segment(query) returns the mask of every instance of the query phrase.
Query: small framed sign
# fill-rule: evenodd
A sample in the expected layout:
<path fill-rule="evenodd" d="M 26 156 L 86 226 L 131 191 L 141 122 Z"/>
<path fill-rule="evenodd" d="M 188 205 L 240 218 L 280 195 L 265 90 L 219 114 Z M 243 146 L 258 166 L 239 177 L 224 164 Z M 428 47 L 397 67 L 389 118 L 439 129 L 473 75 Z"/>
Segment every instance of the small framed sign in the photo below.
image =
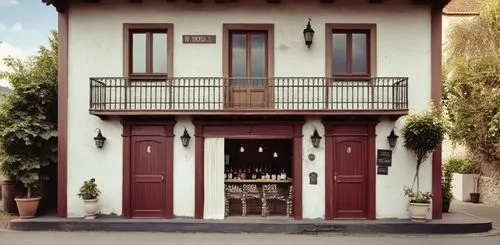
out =
<path fill-rule="evenodd" d="M 388 175 L 388 167 L 386 166 L 378 166 L 377 169 L 377 174 L 380 175 Z"/>
<path fill-rule="evenodd" d="M 182 40 L 183 38 L 183 43 L 200 44 L 207 43 L 211 44 L 216 43 L 216 36 L 214 35 L 183 35 Z"/>
<path fill-rule="evenodd" d="M 379 149 L 378 151 L 377 149 L 377 166 L 391 166 L 392 164 L 392 151 L 390 150 L 383 150 Z"/>
<path fill-rule="evenodd" d="M 309 172 L 310 184 L 311 185 L 316 185 L 317 183 L 317 173 L 313 172 L 311 172 L 310 174 Z"/>

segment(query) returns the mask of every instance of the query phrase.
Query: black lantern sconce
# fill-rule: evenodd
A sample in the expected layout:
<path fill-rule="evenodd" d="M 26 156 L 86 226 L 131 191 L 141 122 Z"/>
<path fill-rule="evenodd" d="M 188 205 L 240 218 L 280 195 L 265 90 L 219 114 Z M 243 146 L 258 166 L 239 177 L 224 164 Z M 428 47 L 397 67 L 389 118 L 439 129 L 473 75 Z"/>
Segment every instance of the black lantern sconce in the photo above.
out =
<path fill-rule="evenodd" d="M 394 129 L 392 129 L 391 132 L 391 134 L 387 137 L 390 147 L 395 147 L 396 145 L 397 140 L 399 136 L 398 136 L 394 133 Z"/>
<path fill-rule="evenodd" d="M 191 137 L 188 133 L 186 129 L 185 128 L 183 135 L 179 138 L 181 138 L 182 144 L 185 148 L 186 147 L 189 145 L 189 140 L 190 142 Z"/>
<path fill-rule="evenodd" d="M 95 145 L 96 143 L 97 148 L 102 148 L 106 140 L 106 137 L 103 136 L 100 129 L 98 127 L 96 130 L 98 134 L 96 135 L 98 136 L 94 137 Z"/>
<path fill-rule="evenodd" d="M 316 32 L 311 28 L 310 21 L 311 20 L 310 17 L 308 23 L 306 27 L 303 31 L 303 33 L 306 45 L 307 45 L 309 49 L 313 41 L 314 32 Z"/>
<path fill-rule="evenodd" d="M 313 147 L 318 148 L 321 140 L 322 138 L 318 133 L 316 129 L 315 130 L 312 136 L 311 137 L 311 141 L 313 145 Z"/>

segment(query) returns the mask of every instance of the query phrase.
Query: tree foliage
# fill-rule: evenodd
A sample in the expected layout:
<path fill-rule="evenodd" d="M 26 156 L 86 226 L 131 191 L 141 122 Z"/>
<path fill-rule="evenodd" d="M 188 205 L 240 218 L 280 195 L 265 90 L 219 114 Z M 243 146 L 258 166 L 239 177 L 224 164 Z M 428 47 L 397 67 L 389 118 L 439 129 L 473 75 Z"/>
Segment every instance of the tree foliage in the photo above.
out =
<path fill-rule="evenodd" d="M 0 77 L 8 79 L 14 89 L 7 94 L 0 105 L 0 155 L 2 163 L 1 170 L 5 175 L 22 183 L 27 187 L 27 198 L 32 195 L 32 187 L 36 187 L 39 180 L 47 179 L 49 166 L 54 166 L 57 158 L 57 61 L 58 45 L 57 34 L 54 30 L 49 38 L 49 47 L 40 47 L 38 53 L 27 60 L 8 58 L 4 59 L 5 64 L 12 70 L 0 73 Z"/>
<path fill-rule="evenodd" d="M 480 15 L 470 22 L 464 22 L 454 26 L 451 31 L 447 48 L 449 58 L 445 62 L 444 87 L 443 102 L 446 108 L 448 117 L 451 123 L 450 138 L 456 142 L 464 144 L 472 154 L 479 156 L 490 162 L 500 161 L 500 0 L 483 0 Z"/>

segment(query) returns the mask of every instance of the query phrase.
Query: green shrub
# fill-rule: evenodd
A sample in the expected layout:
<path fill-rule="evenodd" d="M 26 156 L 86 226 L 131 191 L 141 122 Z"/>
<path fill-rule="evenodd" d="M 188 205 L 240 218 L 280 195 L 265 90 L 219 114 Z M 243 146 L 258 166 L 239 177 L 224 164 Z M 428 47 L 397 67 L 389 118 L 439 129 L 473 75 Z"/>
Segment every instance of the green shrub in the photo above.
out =
<path fill-rule="evenodd" d="M 441 172 L 443 173 L 441 185 L 442 191 L 442 199 L 445 200 L 449 201 L 453 199 L 454 197 L 452 193 L 452 185 L 451 183 L 453 179 L 452 171 L 449 171 L 451 170 L 446 168 Z"/>
<path fill-rule="evenodd" d="M 472 159 L 466 158 L 453 157 L 446 161 L 444 166 L 445 170 L 450 172 L 452 173 L 467 174 L 471 174 L 475 173 L 478 169 L 477 170 L 477 165 L 474 161 L 470 160 Z"/>

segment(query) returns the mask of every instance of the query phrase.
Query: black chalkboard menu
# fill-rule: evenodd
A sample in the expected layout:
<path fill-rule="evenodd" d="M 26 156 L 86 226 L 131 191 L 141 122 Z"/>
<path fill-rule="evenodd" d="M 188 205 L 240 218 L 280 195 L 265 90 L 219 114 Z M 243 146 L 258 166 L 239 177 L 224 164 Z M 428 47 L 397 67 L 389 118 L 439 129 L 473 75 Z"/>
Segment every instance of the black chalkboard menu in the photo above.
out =
<path fill-rule="evenodd" d="M 380 175 L 388 175 L 388 167 L 384 166 L 378 166 L 377 169 L 377 174 Z"/>
<path fill-rule="evenodd" d="M 392 151 L 390 150 L 384 150 L 378 149 L 377 152 L 377 166 L 391 166 L 392 164 Z"/>

